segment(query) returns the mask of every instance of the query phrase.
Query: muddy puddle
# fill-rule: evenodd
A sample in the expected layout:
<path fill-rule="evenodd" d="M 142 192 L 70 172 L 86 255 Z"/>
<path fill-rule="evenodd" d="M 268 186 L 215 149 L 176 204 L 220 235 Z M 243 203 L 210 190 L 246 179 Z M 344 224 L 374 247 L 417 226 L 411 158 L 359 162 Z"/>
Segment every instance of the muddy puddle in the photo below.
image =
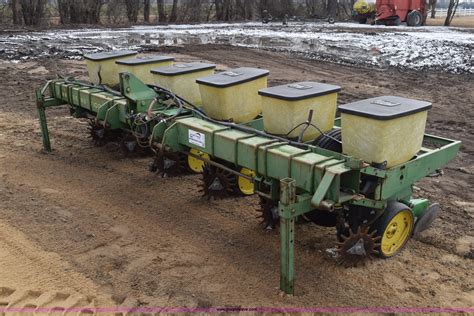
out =
<path fill-rule="evenodd" d="M 266 25 L 254 23 L 242 24 L 212 24 L 165 26 L 145 26 L 117 29 L 86 29 L 28 33 L 17 35 L 4 35 L 0 37 L 0 58 L 19 61 L 41 57 L 56 56 L 73 59 L 80 58 L 84 54 L 100 51 L 125 48 L 143 51 L 159 51 L 159 47 L 214 44 L 221 44 L 282 52 L 286 52 L 311 59 L 336 63 L 382 68 L 394 67 L 402 69 L 429 70 L 456 73 L 474 73 L 473 59 L 474 41 L 474 32 L 467 29 L 431 27 L 416 28 L 400 27 L 361 26 L 353 23 L 342 23 L 331 25 L 324 23 L 295 23 L 288 26 L 277 24 Z"/>

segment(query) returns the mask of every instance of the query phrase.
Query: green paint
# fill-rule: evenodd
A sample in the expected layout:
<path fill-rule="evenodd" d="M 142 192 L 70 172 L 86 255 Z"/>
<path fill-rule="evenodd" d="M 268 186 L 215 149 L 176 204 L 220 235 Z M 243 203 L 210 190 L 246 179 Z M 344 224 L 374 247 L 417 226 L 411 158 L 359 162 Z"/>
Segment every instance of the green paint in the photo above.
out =
<path fill-rule="evenodd" d="M 280 289 L 287 294 L 294 295 L 294 283 L 295 271 L 294 273 L 295 247 L 295 217 L 287 218 L 280 217 Z M 280 181 L 281 191 L 280 207 L 288 206 L 294 204 L 296 200 L 296 184 L 294 180 L 286 178 Z"/>
<path fill-rule="evenodd" d="M 43 143 L 43 149 L 47 152 L 51 152 L 51 146 L 50 141 L 49 134 L 45 112 L 44 106 L 43 108 L 42 106 L 37 108 L 39 117 L 41 131 Z"/>
<path fill-rule="evenodd" d="M 148 124 L 151 141 L 170 151 L 181 152 L 195 148 L 236 166 L 250 169 L 256 172 L 256 190 L 279 203 L 281 248 L 280 267 L 280 289 L 289 295 L 294 293 L 294 251 L 295 218 L 318 207 L 328 209 L 350 205 L 356 205 L 374 209 L 382 213 L 389 200 L 407 201 L 417 218 L 425 211 L 429 203 L 427 199 L 412 199 L 412 184 L 440 168 L 454 158 L 460 147 L 460 142 L 425 134 L 425 141 L 433 143 L 437 149 L 423 149 L 419 155 L 410 161 L 386 170 L 374 168 L 353 157 L 312 146 L 303 149 L 290 145 L 286 142 L 261 136 L 256 133 L 241 131 L 205 120 L 187 110 L 183 112 L 177 107 L 159 101 L 162 97 L 131 74 L 125 73 L 120 76 L 122 96 L 115 95 L 99 87 L 89 87 L 79 83 L 60 79 L 49 82 L 43 89 L 36 92 L 37 107 L 43 140 L 43 146 L 46 151 L 51 151 L 45 108 L 62 105 L 66 103 L 73 107 L 78 113 L 96 116 L 104 126 L 113 129 L 131 129 L 131 115 L 151 112 L 161 118 Z M 377 184 L 374 196 L 366 197 L 359 194 L 360 181 L 363 176 L 375 177 Z M 259 130 L 263 129 L 262 118 L 242 125 L 254 127 Z M 192 133 L 201 133 L 202 139 L 198 142 L 189 138 Z M 50 97 L 45 97 L 46 88 L 49 88 Z"/>
<path fill-rule="evenodd" d="M 414 214 L 415 218 L 419 218 L 426 210 L 429 206 L 430 204 L 429 200 L 425 199 L 411 199 L 408 204 L 412 210 L 413 214 Z"/>

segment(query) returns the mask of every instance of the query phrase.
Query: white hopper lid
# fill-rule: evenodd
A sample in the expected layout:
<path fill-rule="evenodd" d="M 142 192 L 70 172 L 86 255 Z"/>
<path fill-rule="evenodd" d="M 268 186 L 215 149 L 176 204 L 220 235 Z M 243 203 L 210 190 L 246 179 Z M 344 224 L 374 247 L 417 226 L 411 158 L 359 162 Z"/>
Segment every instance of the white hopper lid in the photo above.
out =
<path fill-rule="evenodd" d="M 196 80 L 197 83 L 214 87 L 220 88 L 224 88 L 244 83 L 258 79 L 269 75 L 269 71 L 264 69 L 243 67 L 239 68 L 230 70 Z"/>

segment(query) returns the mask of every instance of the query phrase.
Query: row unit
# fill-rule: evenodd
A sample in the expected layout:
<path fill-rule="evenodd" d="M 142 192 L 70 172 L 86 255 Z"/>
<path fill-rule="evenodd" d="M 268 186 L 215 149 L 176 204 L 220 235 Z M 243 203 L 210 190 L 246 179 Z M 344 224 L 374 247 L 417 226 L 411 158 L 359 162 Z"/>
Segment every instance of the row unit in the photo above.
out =
<path fill-rule="evenodd" d="M 147 84 L 155 84 L 167 89 L 195 105 L 202 107 L 206 114 L 217 120 L 230 121 L 237 123 L 250 122 L 262 113 L 264 130 L 268 133 L 293 139 L 300 135 L 311 111 L 311 125 L 304 130 L 303 141 L 310 141 L 332 129 L 337 109 L 337 94 L 342 89 L 338 86 L 308 81 L 267 88 L 267 79 L 269 71 L 256 68 L 239 68 L 215 74 L 216 65 L 205 63 L 174 63 L 174 58 L 167 56 L 149 56 L 137 57 L 135 51 L 113 51 L 85 56 L 90 79 L 92 83 L 113 86 L 118 85 L 119 73 L 126 72 L 131 73 Z M 431 103 L 392 96 L 385 96 L 352 103 L 340 106 L 341 120 L 342 144 L 344 153 L 372 163 L 382 164 L 386 162 L 388 167 L 409 161 L 421 148 L 427 117 Z"/>

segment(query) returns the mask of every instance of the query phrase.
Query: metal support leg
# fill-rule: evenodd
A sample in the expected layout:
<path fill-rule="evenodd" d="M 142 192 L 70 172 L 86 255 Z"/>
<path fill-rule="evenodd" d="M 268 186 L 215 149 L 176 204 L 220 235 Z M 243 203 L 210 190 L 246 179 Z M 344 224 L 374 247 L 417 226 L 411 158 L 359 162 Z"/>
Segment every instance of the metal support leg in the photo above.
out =
<path fill-rule="evenodd" d="M 280 218 L 280 237 L 281 241 L 280 260 L 280 290 L 288 294 L 294 295 L 294 228 L 295 220 L 294 218 L 288 219 Z"/>
<path fill-rule="evenodd" d="M 281 188 L 280 203 L 284 213 L 290 213 L 289 216 L 280 216 L 280 239 L 281 243 L 280 256 L 280 290 L 284 291 L 287 294 L 294 295 L 294 241 L 295 219 L 291 214 L 294 214 L 294 210 L 287 208 L 296 202 L 296 182 L 292 179 L 282 179 L 280 186 Z"/>
<path fill-rule="evenodd" d="M 41 131 L 43 143 L 43 149 L 47 152 L 51 152 L 51 147 L 47 123 L 45 111 L 45 107 L 39 106 L 37 107 L 39 118 Z"/>

